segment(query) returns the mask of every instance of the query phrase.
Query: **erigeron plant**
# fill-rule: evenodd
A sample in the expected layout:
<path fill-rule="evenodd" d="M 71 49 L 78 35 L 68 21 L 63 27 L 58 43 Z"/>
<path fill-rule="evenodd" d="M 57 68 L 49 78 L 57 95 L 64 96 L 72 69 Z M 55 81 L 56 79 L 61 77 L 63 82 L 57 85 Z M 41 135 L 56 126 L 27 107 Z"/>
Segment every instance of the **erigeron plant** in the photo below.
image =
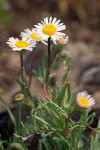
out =
<path fill-rule="evenodd" d="M 0 103 L 7 109 L 15 128 L 14 133 L 12 140 L 5 142 L 8 150 L 13 150 L 14 148 L 18 150 L 28 150 L 29 148 L 25 143 L 29 137 L 35 137 L 35 135 L 39 135 L 38 142 L 37 146 L 38 150 L 85 150 L 87 146 L 86 143 L 82 142 L 83 133 L 86 128 L 93 128 L 89 126 L 91 125 L 94 119 L 95 114 L 93 113 L 89 116 L 90 109 L 91 111 L 91 106 L 95 104 L 95 99 L 85 91 L 73 94 L 71 91 L 70 81 L 69 83 L 68 78 L 72 69 L 72 65 L 70 63 L 70 55 L 62 55 L 63 47 L 68 43 L 68 36 L 64 33 L 60 31 L 67 29 L 65 25 L 55 18 L 50 17 L 50 18 L 45 17 L 43 21 L 30 30 L 26 28 L 20 35 L 22 39 L 19 39 L 11 37 L 7 42 L 7 43 L 13 50 L 18 52 L 20 57 L 21 69 L 21 73 L 22 79 L 21 81 L 17 80 L 22 92 L 16 95 L 15 99 L 18 104 L 17 111 L 17 118 L 12 114 L 8 105 L 0 97 Z M 31 51 L 41 43 L 41 42 L 45 44 L 48 50 L 38 68 L 38 71 L 32 70 L 31 71 L 29 79 L 29 83 L 27 80 L 27 76 L 24 65 L 23 60 L 24 53 L 28 50 Z M 37 95 L 38 101 L 38 105 L 39 106 L 35 107 L 35 102 L 31 92 L 30 93 L 30 88 L 32 76 L 32 73 L 43 86 L 46 94 L 45 100 Z M 55 83 L 54 87 L 51 87 L 51 81 L 53 74 L 53 70 L 61 64 L 63 61 L 65 66 L 66 71 L 61 80 L 61 87 L 58 87 L 57 83 Z M 20 108 L 22 103 L 26 104 L 26 105 L 30 106 L 31 112 L 29 116 L 26 116 L 27 120 L 24 124 L 21 120 L 21 113 Z M 79 121 L 75 121 L 72 116 L 77 111 L 80 115 Z M 1 150 L 3 149 L 3 142 L 1 142 Z M 29 128 L 30 124 L 32 127 L 31 129 Z M 97 132 L 96 129 L 92 130 Z M 29 68 L 32 68 L 31 64 Z"/>

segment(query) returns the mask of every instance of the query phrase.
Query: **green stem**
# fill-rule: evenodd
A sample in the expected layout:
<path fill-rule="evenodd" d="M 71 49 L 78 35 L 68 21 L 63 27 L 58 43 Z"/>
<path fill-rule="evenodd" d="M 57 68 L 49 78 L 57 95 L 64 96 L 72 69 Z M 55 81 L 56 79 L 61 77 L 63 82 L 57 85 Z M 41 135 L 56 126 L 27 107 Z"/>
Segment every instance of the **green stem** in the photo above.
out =
<path fill-rule="evenodd" d="M 50 66 L 51 61 L 51 57 L 50 46 L 50 36 L 48 39 L 48 69 Z"/>
<path fill-rule="evenodd" d="M 16 116 L 16 123 L 15 132 L 14 133 L 20 136 L 21 134 L 21 129 L 20 131 L 21 127 L 21 104 L 22 103 L 18 102 Z M 19 140 L 14 134 L 14 142 L 18 142 Z"/>
<path fill-rule="evenodd" d="M 20 51 L 20 59 L 21 67 L 21 71 L 22 83 L 22 88 L 24 94 L 24 84 L 23 71 L 24 66 L 23 61 L 23 52 Z"/>
<path fill-rule="evenodd" d="M 32 78 L 32 71 L 34 64 L 34 51 L 32 51 L 32 57 L 30 70 L 29 77 L 29 89 L 30 89 Z"/>
<path fill-rule="evenodd" d="M 21 104 L 22 103 L 18 102 L 17 111 L 17 134 L 20 135 L 20 128 L 21 126 L 20 127 L 21 123 L 21 112 L 20 107 L 21 109 Z"/>
<path fill-rule="evenodd" d="M 51 61 L 51 57 L 50 44 L 50 36 L 48 39 L 48 63 L 47 72 L 45 80 L 45 84 L 44 87 L 46 92 L 51 99 L 51 95 L 50 92 L 48 88 L 49 80 L 50 69 Z"/>
<path fill-rule="evenodd" d="M 20 51 L 20 59 L 21 67 L 21 71 L 22 83 L 22 90 L 23 94 L 25 97 L 25 101 L 27 104 L 27 96 L 25 88 L 24 78 L 23 73 L 24 68 L 23 57 L 23 51 L 24 50 Z"/>

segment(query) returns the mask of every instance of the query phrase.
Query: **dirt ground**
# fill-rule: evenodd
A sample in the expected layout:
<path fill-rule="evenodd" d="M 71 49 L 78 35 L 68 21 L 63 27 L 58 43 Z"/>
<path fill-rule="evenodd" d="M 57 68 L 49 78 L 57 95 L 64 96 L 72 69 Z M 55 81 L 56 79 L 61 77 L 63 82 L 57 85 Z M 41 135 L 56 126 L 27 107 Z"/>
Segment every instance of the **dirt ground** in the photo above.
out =
<path fill-rule="evenodd" d="M 11 49 L 7 46 L 6 42 L 10 36 L 19 37 L 21 31 L 27 28 L 31 28 L 46 16 L 50 16 L 59 18 L 65 23 L 67 27 L 66 32 L 69 37 L 69 42 L 65 48 L 64 51 L 72 56 L 72 63 L 74 68 L 70 77 L 70 81 L 72 86 L 72 91 L 86 90 L 93 95 L 96 100 L 96 107 L 100 108 L 100 52 L 99 48 L 100 44 L 100 21 L 99 17 L 100 11 L 100 0 L 76 0 L 78 1 L 70 0 L 20 0 L 22 1 L 16 0 L 17 1 L 11 0 L 5 0 L 0 7 L 2 13 L 0 16 L 0 35 L 1 33 L 0 40 L 0 94 L 6 101 L 9 105 L 13 100 L 13 96 L 20 90 L 16 81 L 16 77 L 20 79 L 20 70 L 19 55 L 15 52 L 11 51 Z M 42 45 L 40 48 L 34 51 L 34 69 L 37 68 L 43 54 L 44 48 L 46 51 L 46 47 Z M 32 83 L 31 90 L 34 96 L 38 93 L 43 96 L 45 96 L 44 92 L 37 80 L 33 77 Z M 24 61 L 27 72 L 29 71 L 31 55 L 28 51 L 25 56 L 25 60 Z M 59 76 L 57 76 L 56 80 L 60 85 L 59 81 L 64 71 L 61 66 L 55 70 L 58 72 Z M 4 109 L 0 106 L 0 112 Z"/>

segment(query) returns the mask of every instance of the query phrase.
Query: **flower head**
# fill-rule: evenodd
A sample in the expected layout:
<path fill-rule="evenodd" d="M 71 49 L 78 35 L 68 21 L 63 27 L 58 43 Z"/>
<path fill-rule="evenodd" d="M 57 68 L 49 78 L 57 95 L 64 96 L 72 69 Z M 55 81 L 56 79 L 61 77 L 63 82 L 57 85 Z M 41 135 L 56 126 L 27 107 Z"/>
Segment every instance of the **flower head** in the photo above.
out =
<path fill-rule="evenodd" d="M 76 101 L 79 106 L 84 108 L 88 108 L 95 104 L 95 99 L 91 97 L 93 96 L 89 95 L 86 91 L 82 92 L 79 92 L 77 96 Z"/>
<path fill-rule="evenodd" d="M 23 30 L 26 32 L 21 32 L 21 37 L 26 37 L 31 39 L 32 40 L 38 41 L 42 41 L 42 35 L 36 32 L 36 31 L 33 27 L 32 30 L 27 29 Z"/>
<path fill-rule="evenodd" d="M 57 41 L 57 43 L 62 45 L 66 45 L 69 39 L 67 35 L 64 39 L 64 37 L 60 37 Z"/>
<path fill-rule="evenodd" d="M 40 22 L 42 23 L 38 23 L 38 25 L 35 25 L 36 29 L 37 32 L 43 36 L 44 40 L 46 40 L 47 41 L 50 36 L 55 44 L 56 42 L 56 41 L 59 37 L 67 35 L 65 33 L 59 32 L 61 31 L 67 28 L 66 27 L 62 22 L 61 24 L 59 19 L 58 21 L 57 18 L 54 18 L 54 20 L 51 16 L 50 18 L 47 17 L 43 19 L 45 20 Z"/>
<path fill-rule="evenodd" d="M 15 100 L 18 102 L 23 100 L 24 99 L 24 95 L 20 93 L 21 94 L 16 94 L 15 96 Z"/>
<path fill-rule="evenodd" d="M 8 39 L 7 43 L 12 49 L 12 50 L 16 51 L 20 51 L 24 49 L 27 50 L 32 51 L 33 47 L 35 47 L 36 43 L 36 41 L 32 42 L 31 40 L 26 38 L 27 37 L 23 37 L 20 41 L 20 39 L 11 37 L 11 38 Z"/>

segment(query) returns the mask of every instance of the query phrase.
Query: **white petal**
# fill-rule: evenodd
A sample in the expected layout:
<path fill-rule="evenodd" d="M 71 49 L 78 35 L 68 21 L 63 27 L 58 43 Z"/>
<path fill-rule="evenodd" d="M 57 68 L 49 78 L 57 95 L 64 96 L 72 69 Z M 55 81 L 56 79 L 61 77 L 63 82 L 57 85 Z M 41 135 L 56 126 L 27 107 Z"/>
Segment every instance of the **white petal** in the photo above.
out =
<path fill-rule="evenodd" d="M 55 23 L 57 19 L 58 18 L 54 18 L 52 22 L 52 24 L 56 24 Z"/>
<path fill-rule="evenodd" d="M 49 21 L 50 25 L 52 21 L 52 17 L 50 17 Z"/>
<path fill-rule="evenodd" d="M 61 20 L 57 20 L 57 22 L 55 22 L 55 25 L 58 25 L 60 21 Z"/>

